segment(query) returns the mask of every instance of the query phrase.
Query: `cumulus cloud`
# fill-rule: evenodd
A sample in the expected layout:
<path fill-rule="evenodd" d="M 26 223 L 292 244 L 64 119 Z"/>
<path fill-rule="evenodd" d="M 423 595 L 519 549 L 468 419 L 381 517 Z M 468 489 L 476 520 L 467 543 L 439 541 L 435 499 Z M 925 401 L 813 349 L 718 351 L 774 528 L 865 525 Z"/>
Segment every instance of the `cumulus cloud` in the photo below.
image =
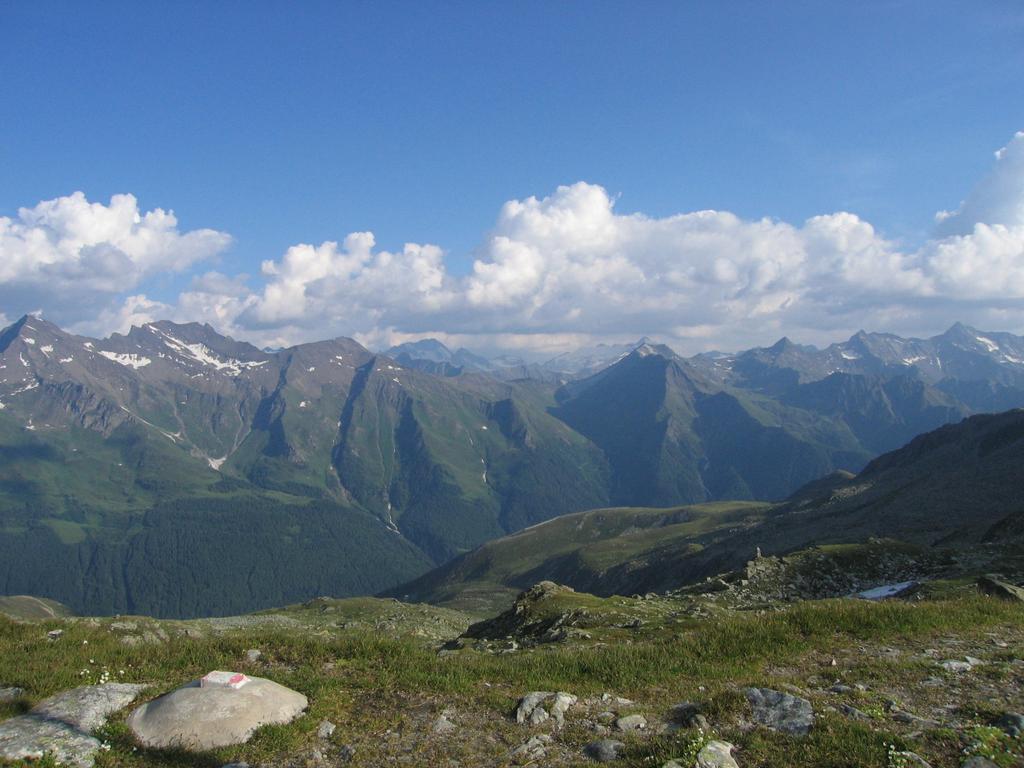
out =
<path fill-rule="evenodd" d="M 971 235 L 978 224 L 1001 225 L 1010 228 L 1024 226 L 1024 131 L 1016 133 L 1009 143 L 995 153 L 996 163 L 992 170 L 974 187 L 969 195 L 954 212 L 942 211 L 937 214 L 936 234 L 940 237 L 955 235 Z"/>
<path fill-rule="evenodd" d="M 142 213 L 135 197 L 129 194 L 114 195 L 107 204 L 89 201 L 81 191 L 70 195 L 40 202 L 32 208 L 21 208 L 15 218 L 0 217 L 0 297 L 8 304 L 16 297 L 29 302 L 38 296 L 47 299 L 48 308 L 83 309 L 95 307 L 97 301 L 132 290 L 148 278 L 161 273 L 180 272 L 223 251 L 231 242 L 230 235 L 209 229 L 180 232 L 174 213 L 158 208 Z"/>
<path fill-rule="evenodd" d="M 890 240 L 854 213 L 836 211 L 793 224 L 773 219 L 746 220 L 726 211 L 697 211 L 659 218 L 616 211 L 615 200 L 603 187 L 582 182 L 558 188 L 548 196 L 508 201 L 478 248 L 468 274 L 453 275 L 439 246 L 410 243 L 395 252 L 377 248 L 373 233 L 355 232 L 340 241 L 293 245 L 277 260 L 265 261 L 256 280 L 213 273 L 202 274 L 169 308 L 135 294 L 101 321 L 119 325 L 156 312 L 179 319 L 202 320 L 240 337 L 266 344 L 283 344 L 343 334 L 377 345 L 433 335 L 477 349 L 558 350 L 588 342 L 652 335 L 687 351 L 748 346 L 786 334 L 809 342 L 825 342 L 862 327 L 909 333 L 938 331 L 956 319 L 1001 329 L 1024 331 L 1024 132 L 997 153 L 995 165 L 954 212 L 941 215 L 933 238 L 911 249 Z M 153 235 L 138 240 L 160 244 L 142 253 L 121 221 L 143 226 L 133 199 L 99 209 L 89 230 L 92 242 L 103 244 L 89 263 L 98 275 L 112 275 L 119 270 L 103 264 L 133 261 L 126 283 L 134 286 L 149 269 L 179 269 L 224 246 L 227 236 L 207 231 L 179 234 L 174 223 L 161 226 L 168 214 L 154 211 Z M 63 234 L 40 253 L 81 254 L 87 248 L 77 226 L 49 224 Z M 28 269 L 41 275 L 49 264 L 66 263 L 70 275 L 76 257 L 47 257 Z M 23 211 L 16 226 L 35 233 L 34 215 Z M 45 205 L 38 217 L 61 222 Z M 112 214 L 123 205 L 136 214 Z M 90 207 L 81 197 L 70 208 Z"/>

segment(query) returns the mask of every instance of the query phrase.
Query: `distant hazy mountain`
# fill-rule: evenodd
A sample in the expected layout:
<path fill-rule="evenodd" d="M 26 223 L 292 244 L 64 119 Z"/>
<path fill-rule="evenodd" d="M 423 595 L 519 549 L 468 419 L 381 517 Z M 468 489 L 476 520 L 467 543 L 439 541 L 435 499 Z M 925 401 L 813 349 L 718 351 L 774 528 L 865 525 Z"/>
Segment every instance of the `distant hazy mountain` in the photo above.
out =
<path fill-rule="evenodd" d="M 601 344 L 594 346 L 581 348 L 573 351 L 561 354 L 542 363 L 540 367 L 549 371 L 574 377 L 595 373 L 606 367 L 619 361 L 638 348 L 651 343 L 650 339 L 644 337 L 634 342 L 622 344 Z"/>
<path fill-rule="evenodd" d="M 418 341 L 405 343 L 391 348 L 383 354 L 406 366 L 446 376 L 454 376 L 464 372 L 491 372 L 499 370 L 502 366 L 462 348 L 454 352 L 437 339 L 426 339 Z"/>
<path fill-rule="evenodd" d="M 980 410 L 1024 404 L 1024 343 L 1017 337 L 956 327 L 925 342 L 867 333 L 820 351 L 783 341 L 768 349 L 682 359 L 666 347 L 646 342 L 561 358 L 562 374 L 539 366 L 483 370 L 489 363 L 463 350 L 452 353 L 437 342 L 417 342 L 378 356 L 344 337 L 269 352 L 221 335 L 207 325 L 157 322 L 102 340 L 74 336 L 41 319 L 26 316 L 0 333 L 0 593 L 29 593 L 57 599 L 78 612 L 138 612 L 182 616 L 253 609 L 322 594 L 342 595 L 383 590 L 486 541 L 560 515 L 610 504 L 667 506 L 723 499 L 772 500 L 784 498 L 805 483 L 837 470 L 860 471 L 870 459 L 926 431 Z M 573 366 L 599 366 L 592 375 L 569 374 Z"/>
<path fill-rule="evenodd" d="M 603 344 L 577 349 L 540 362 L 529 363 L 514 355 L 500 355 L 489 359 L 461 348 L 454 353 L 436 338 L 406 343 L 390 348 L 385 354 L 403 364 L 443 375 L 458 375 L 464 372 L 484 372 L 501 379 L 523 379 L 527 378 L 552 382 L 561 382 L 590 375 L 620 360 L 635 349 L 650 342 L 646 337 L 631 343 L 621 344 Z"/>

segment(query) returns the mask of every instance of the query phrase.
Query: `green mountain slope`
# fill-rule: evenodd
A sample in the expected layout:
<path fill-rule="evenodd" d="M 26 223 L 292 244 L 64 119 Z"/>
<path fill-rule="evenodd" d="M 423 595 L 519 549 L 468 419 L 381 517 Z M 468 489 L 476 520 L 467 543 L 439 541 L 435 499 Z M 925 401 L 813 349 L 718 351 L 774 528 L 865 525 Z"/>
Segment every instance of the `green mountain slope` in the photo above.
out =
<path fill-rule="evenodd" d="M 904 447 L 875 459 L 858 476 L 840 472 L 810 484 L 780 504 L 720 503 L 668 509 L 602 509 L 564 517 L 487 544 L 391 592 L 395 596 L 482 611 L 508 604 L 514 593 L 544 579 L 601 595 L 667 590 L 741 567 L 757 553 L 784 554 L 824 545 L 866 542 L 874 536 L 899 541 L 921 553 L 969 549 L 982 560 L 1010 556 L 1020 566 L 1024 545 L 1024 409 L 1001 414 L 976 416 L 918 437 Z"/>

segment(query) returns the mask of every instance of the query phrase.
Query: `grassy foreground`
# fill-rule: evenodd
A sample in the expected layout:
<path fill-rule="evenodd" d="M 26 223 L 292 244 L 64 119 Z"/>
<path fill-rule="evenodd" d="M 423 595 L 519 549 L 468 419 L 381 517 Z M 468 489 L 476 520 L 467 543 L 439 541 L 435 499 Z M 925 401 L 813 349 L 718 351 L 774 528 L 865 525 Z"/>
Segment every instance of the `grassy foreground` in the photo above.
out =
<path fill-rule="evenodd" d="M 341 744 L 356 748 L 348 766 L 373 766 L 397 761 L 410 766 L 515 764 L 508 753 L 539 730 L 516 724 L 509 717 L 519 697 L 531 690 L 566 690 L 584 699 L 606 692 L 633 700 L 622 712 L 641 712 L 653 725 L 681 701 L 700 702 L 715 734 L 737 745 L 740 766 L 894 766 L 903 764 L 899 752 L 909 748 L 937 766 L 959 766 L 965 754 L 987 754 L 1000 765 L 1021 765 L 1021 745 L 987 727 L 1001 711 L 1024 708 L 1024 611 L 1021 606 L 965 593 L 948 599 L 876 604 L 849 600 L 813 601 L 766 613 L 721 611 L 700 619 L 671 618 L 569 644 L 555 643 L 499 655 L 467 649 L 438 655 L 436 638 L 423 628 L 441 620 L 428 609 L 401 608 L 420 620 L 388 624 L 393 635 L 374 626 L 324 620 L 323 612 L 284 612 L 282 620 L 216 626 L 199 622 L 153 622 L 147 619 L 82 619 L 19 623 L 0 617 L 0 684 L 25 688 L 23 699 L 0 706 L 0 719 L 19 714 L 44 696 L 101 679 L 149 683 L 154 697 L 213 669 L 235 669 L 272 679 L 309 696 L 309 712 L 289 726 L 262 728 L 249 744 L 200 755 L 139 749 L 118 717 L 103 732 L 110 749 L 98 757 L 98 766 L 220 766 L 233 761 L 272 765 L 339 765 Z M 808 737 L 795 738 L 746 727 L 743 688 L 747 684 L 797 690 L 813 702 L 819 720 Z M 624 766 L 654 766 L 691 753 L 698 733 L 685 729 L 664 735 L 611 735 L 628 743 Z M 580 748 L 595 737 L 571 713 L 543 765 L 587 765 Z M 966 676 L 945 672 L 936 661 L 967 655 L 986 661 Z M 914 712 L 926 718 L 945 708 L 957 726 L 900 722 L 894 712 Z M 453 735 L 436 737 L 430 726 L 444 709 L 460 729 Z M 149 632 L 149 642 L 125 644 L 125 621 Z M 319 740 L 315 730 L 324 718 L 338 725 L 328 742 Z M 863 686 L 841 695 L 827 691 L 835 682 Z M 845 702 L 867 717 L 853 719 L 834 709 Z M 599 599 L 581 595 L 592 613 L 601 609 Z M 246 661 L 246 650 L 256 648 L 264 655 L 256 662 Z M 629 598 L 616 598 L 615 611 L 629 611 Z M 52 628 L 64 630 L 57 641 L 46 638 Z"/>

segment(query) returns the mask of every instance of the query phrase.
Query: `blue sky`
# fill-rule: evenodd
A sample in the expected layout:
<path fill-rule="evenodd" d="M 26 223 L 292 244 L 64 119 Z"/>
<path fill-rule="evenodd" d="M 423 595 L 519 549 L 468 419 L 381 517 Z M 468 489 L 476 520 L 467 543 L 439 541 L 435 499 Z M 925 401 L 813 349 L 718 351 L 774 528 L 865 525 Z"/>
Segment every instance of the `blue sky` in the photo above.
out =
<path fill-rule="evenodd" d="M 940 282 L 929 256 L 937 211 L 954 209 L 993 172 L 993 154 L 1024 128 L 1024 7 L 1015 2 L 707 3 L 87 3 L 8 2 L 0 5 L 0 216 L 18 222 L 18 210 L 80 192 L 92 204 L 109 205 L 113 194 L 133 194 L 139 211 L 174 210 L 176 235 L 210 229 L 231 239 L 176 244 L 170 257 L 107 242 L 135 271 L 131 280 L 95 282 L 92 294 L 74 285 L 92 262 L 76 251 L 72 280 L 53 280 L 56 256 L 46 263 L 47 280 L 0 276 L 0 308 L 9 319 L 33 308 L 83 330 L 102 333 L 149 314 L 199 312 L 237 335 L 279 342 L 343 333 L 379 343 L 434 332 L 484 347 L 552 347 L 642 331 L 697 348 L 783 332 L 815 342 L 874 321 L 908 332 L 937 331 L 957 317 L 1024 330 L 1014 307 L 972 288 L 973 304 L 933 306 L 937 295 L 964 296 L 963 287 L 908 281 L 902 297 L 864 295 L 827 320 L 791 308 L 823 301 L 816 283 L 767 290 L 761 263 L 740 265 L 732 250 L 761 248 L 743 237 L 724 246 L 723 258 L 680 246 L 668 263 L 651 264 L 651 238 L 633 233 L 614 250 L 588 251 L 569 229 L 554 243 L 501 210 L 508 201 L 549 200 L 540 217 L 564 208 L 558 187 L 583 182 L 603 189 L 618 221 L 638 212 L 652 222 L 705 209 L 733 213 L 745 224 L 768 217 L 801 230 L 809 217 L 849 211 L 905 261 L 895 282 L 917 267 Z M 280 277 L 290 246 L 338 241 L 365 230 L 375 233 L 375 246 L 357 259 L 367 264 L 410 243 L 439 246 L 407 312 L 382 304 L 389 293 L 383 274 L 357 274 L 324 251 L 317 258 L 334 264 L 302 277 L 297 251 L 289 280 L 302 282 L 303 316 L 272 307 L 261 263 L 274 260 Z M 547 281 L 560 258 L 591 267 L 625 253 L 649 284 L 676 281 L 658 313 L 625 311 L 617 325 L 591 310 L 597 288 L 570 286 L 571 265 Z M 721 286 L 735 273 L 736 284 L 711 295 L 669 272 L 684 262 L 703 271 L 707 259 Z M 0 248 L 10 264 L 40 259 L 21 229 Z M 363 315 L 326 314 L 323 305 L 360 291 Z M 532 256 L 502 256 L 495 241 L 513 231 Z M 754 291 L 769 291 L 773 312 L 734 302 Z M 184 297 L 180 294 L 236 295 L 233 309 Z M 687 305 L 676 319 L 663 306 L 671 300 Z M 790 274 L 799 265 L 783 258 L 774 269 Z M 848 258 L 817 255 L 804 246 L 804 261 Z M 577 195 L 573 201 L 603 207 L 595 196 Z M 614 283 L 626 273 L 596 269 Z M 1013 246 L 999 263 L 1014 269 Z M 635 296 L 611 297 L 629 308 Z"/>

